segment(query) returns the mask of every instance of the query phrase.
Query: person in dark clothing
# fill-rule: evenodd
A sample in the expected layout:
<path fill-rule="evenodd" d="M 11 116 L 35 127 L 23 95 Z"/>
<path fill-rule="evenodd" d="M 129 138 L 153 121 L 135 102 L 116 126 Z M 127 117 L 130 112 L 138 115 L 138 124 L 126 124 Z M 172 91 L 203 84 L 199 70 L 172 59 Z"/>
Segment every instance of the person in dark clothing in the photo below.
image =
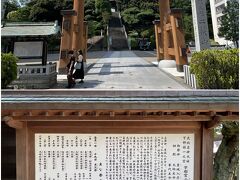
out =
<path fill-rule="evenodd" d="M 67 88 L 71 88 L 74 87 L 74 86 L 76 83 L 73 77 L 73 76 L 75 61 L 74 53 L 71 49 L 68 53 L 70 60 L 66 67 L 67 71 L 67 74 L 68 84 Z"/>
<path fill-rule="evenodd" d="M 83 54 L 81 50 L 79 50 L 78 53 L 77 64 L 76 62 L 75 68 L 76 70 L 73 75 L 74 79 L 81 79 L 81 81 L 79 81 L 79 83 L 83 83 L 84 81 L 83 82 L 84 76 L 84 65 L 83 58 Z"/>

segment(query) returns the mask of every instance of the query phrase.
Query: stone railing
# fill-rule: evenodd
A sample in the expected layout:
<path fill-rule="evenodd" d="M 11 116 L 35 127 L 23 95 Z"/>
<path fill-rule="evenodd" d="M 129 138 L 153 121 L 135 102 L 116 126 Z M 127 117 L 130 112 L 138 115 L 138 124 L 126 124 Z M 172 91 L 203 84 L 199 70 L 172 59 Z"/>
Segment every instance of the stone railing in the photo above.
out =
<path fill-rule="evenodd" d="M 195 75 L 190 72 L 190 66 L 186 65 L 183 66 L 184 74 L 184 82 L 190 86 L 194 89 L 197 89 L 197 83 Z"/>
<path fill-rule="evenodd" d="M 18 77 L 22 76 L 37 75 L 48 75 L 54 73 L 56 73 L 56 63 L 52 64 L 49 64 L 44 66 L 40 65 L 18 65 Z"/>
<path fill-rule="evenodd" d="M 34 65 L 18 65 L 18 69 L 17 67 L 18 72 L 17 76 L 18 76 L 17 80 L 15 80 L 12 84 L 13 86 L 18 88 L 20 89 L 24 88 L 25 89 L 47 89 L 52 87 L 57 84 L 57 73 L 56 71 L 57 67 L 56 63 L 52 63 L 54 64 L 48 64 L 43 66 L 38 64 Z"/>

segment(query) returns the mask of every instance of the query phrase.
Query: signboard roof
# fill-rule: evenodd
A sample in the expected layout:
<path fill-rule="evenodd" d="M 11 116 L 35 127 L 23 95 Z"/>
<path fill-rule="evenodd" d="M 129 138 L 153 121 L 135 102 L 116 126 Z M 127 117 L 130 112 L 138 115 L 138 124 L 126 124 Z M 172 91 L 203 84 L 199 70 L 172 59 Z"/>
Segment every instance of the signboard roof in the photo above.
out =
<path fill-rule="evenodd" d="M 1 35 L 2 37 L 6 37 L 25 36 L 47 36 L 51 35 L 56 34 L 58 33 L 60 28 L 59 27 L 57 24 L 57 22 L 45 23 L 34 23 L 28 22 L 26 23 L 8 23 L 1 27 Z"/>

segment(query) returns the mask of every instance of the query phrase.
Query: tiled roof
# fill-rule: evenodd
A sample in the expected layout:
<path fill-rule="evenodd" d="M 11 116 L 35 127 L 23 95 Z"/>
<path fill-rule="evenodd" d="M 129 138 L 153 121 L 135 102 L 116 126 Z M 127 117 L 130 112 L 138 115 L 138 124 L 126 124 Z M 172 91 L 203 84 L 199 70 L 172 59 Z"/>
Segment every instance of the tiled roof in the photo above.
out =
<path fill-rule="evenodd" d="M 56 34 L 58 33 L 60 28 L 59 27 L 56 23 L 33 23 L 29 22 L 27 23 L 8 23 L 1 27 L 1 36 L 3 37 L 7 37 L 24 36 L 47 36 L 51 35 Z"/>
<path fill-rule="evenodd" d="M 238 105 L 239 98 L 238 94 L 239 90 L 203 90 L 191 91 L 193 90 L 185 91 L 133 91 L 129 90 L 123 91 L 98 91 L 91 90 L 93 91 L 75 90 L 71 91 L 65 90 L 25 90 L 2 90 L 2 104 L 8 103 L 13 104 L 24 103 L 28 104 L 39 103 L 61 103 L 65 104 L 88 103 L 109 103 L 111 104 L 132 103 L 167 104 L 177 104 L 181 103 L 186 104 L 191 104 L 191 106 L 194 104 L 205 104 L 207 108 L 209 105 L 214 107 L 216 104 L 220 104 L 224 106 L 228 106 L 230 104 Z"/>
<path fill-rule="evenodd" d="M 195 90 L 183 91 L 179 90 L 173 91 L 167 91 L 143 90 L 144 91 L 121 90 L 114 91 L 108 90 L 2 90 L 1 107 L 2 116 L 8 117 L 12 117 L 21 121 L 38 121 L 44 119 L 48 121 L 108 121 L 110 120 L 123 121 L 196 121 L 201 122 L 212 121 L 213 117 L 216 117 L 217 121 L 239 121 L 239 99 L 238 90 Z M 213 127 L 211 123 L 206 126 Z"/>

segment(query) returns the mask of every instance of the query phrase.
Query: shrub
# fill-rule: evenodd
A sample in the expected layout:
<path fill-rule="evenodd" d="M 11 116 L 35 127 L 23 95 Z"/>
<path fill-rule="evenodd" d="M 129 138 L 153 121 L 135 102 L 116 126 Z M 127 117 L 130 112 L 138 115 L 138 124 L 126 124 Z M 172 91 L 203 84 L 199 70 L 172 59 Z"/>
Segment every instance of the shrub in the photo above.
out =
<path fill-rule="evenodd" d="M 2 88 L 7 88 L 7 87 L 11 82 L 17 78 L 17 64 L 18 58 L 11 53 L 2 53 L 1 56 L 1 84 Z"/>
<path fill-rule="evenodd" d="M 195 74 L 198 83 L 198 87 L 202 89 L 238 89 L 239 87 L 239 76 L 238 72 L 239 68 L 239 50 L 237 49 L 232 49 L 230 50 L 207 50 L 199 52 L 193 54 L 190 65 L 192 73 Z"/>
<path fill-rule="evenodd" d="M 130 39 L 131 47 L 132 50 L 135 50 L 139 48 L 138 46 L 138 42 L 136 38 L 131 37 Z"/>
<path fill-rule="evenodd" d="M 151 47 L 153 49 L 157 48 L 156 47 L 156 42 L 155 35 L 151 35 L 150 37 Z"/>

